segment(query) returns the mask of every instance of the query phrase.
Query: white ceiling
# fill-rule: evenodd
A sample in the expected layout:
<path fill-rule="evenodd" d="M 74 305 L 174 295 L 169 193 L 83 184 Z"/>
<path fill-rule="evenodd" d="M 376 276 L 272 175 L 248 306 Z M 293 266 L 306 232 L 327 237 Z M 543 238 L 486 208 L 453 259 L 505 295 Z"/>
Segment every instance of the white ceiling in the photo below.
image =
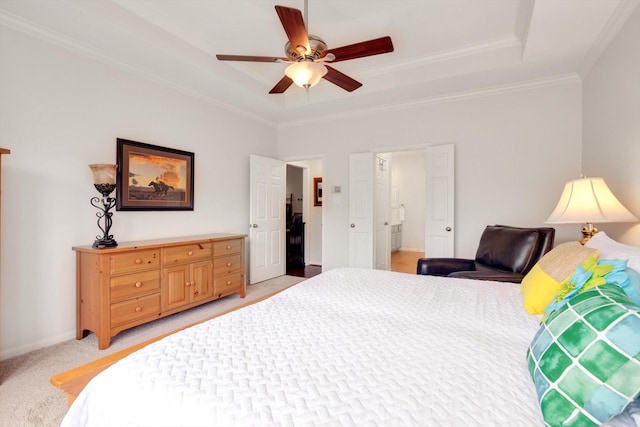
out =
<path fill-rule="evenodd" d="M 363 87 L 350 93 L 324 80 L 308 91 L 292 85 L 283 95 L 268 95 L 269 91 L 283 75 L 286 64 L 273 63 L 222 62 L 215 59 L 216 53 L 283 56 L 286 37 L 274 8 L 275 3 L 304 10 L 304 0 L 0 0 L 0 20 L 3 24 L 213 103 L 274 124 L 296 122 L 375 109 L 389 108 L 508 86 L 549 81 L 584 74 L 640 2 L 633 0 L 308 0 L 308 31 L 323 38 L 329 49 L 389 35 L 396 49 L 391 53 L 336 63 L 333 67 L 363 83 Z"/>

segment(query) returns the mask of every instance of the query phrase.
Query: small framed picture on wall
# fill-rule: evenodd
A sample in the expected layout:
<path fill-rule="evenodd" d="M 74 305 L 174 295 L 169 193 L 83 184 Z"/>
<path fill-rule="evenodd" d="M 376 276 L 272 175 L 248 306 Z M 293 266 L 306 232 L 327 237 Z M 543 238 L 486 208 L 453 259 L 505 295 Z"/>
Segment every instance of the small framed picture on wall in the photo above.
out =
<path fill-rule="evenodd" d="M 322 206 L 322 177 L 314 177 L 314 206 Z"/>

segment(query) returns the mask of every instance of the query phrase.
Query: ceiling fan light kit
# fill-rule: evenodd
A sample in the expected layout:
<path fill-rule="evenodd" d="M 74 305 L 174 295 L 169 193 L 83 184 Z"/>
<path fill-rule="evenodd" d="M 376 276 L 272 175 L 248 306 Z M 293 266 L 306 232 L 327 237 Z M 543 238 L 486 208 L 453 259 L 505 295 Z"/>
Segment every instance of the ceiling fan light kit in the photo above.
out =
<path fill-rule="evenodd" d="M 276 5 L 275 8 L 289 41 L 285 46 L 286 58 L 258 56 L 217 54 L 217 59 L 224 61 L 273 62 L 292 63 L 286 68 L 284 77 L 268 92 L 272 94 L 284 93 L 293 84 L 306 89 L 315 86 L 322 78 L 350 92 L 362 86 L 361 83 L 331 67 L 323 65 L 322 62 L 330 63 L 393 52 L 393 44 L 389 36 L 332 49 L 319 37 L 308 34 L 301 10 Z"/>
<path fill-rule="evenodd" d="M 311 61 L 301 61 L 288 66 L 285 70 L 285 75 L 291 79 L 298 86 L 307 89 L 316 85 L 328 71 L 327 67 L 319 63 Z"/>

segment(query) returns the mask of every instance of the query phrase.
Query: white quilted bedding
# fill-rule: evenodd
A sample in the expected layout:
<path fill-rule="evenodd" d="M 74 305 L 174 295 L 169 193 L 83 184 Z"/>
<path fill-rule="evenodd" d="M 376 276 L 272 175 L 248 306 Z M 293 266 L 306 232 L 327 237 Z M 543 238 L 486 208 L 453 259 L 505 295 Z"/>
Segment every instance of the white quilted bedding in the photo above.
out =
<path fill-rule="evenodd" d="M 196 426 L 349 425 L 408 426 L 539 426 L 543 424 L 526 364 L 525 350 L 538 327 L 538 318 L 525 314 L 518 285 L 354 269 L 336 269 L 315 277 L 262 302 L 174 334 L 135 353 L 98 375 L 79 395 L 63 421 L 63 426 Z"/>

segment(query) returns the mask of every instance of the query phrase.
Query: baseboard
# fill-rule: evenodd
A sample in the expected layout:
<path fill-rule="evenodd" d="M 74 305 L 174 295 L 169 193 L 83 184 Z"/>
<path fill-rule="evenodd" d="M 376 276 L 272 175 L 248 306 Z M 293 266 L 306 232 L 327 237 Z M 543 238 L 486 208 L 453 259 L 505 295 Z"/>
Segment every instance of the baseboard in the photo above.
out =
<path fill-rule="evenodd" d="M 401 247 L 400 246 L 399 251 L 404 252 L 419 252 L 424 253 L 424 248 L 411 248 Z"/>
<path fill-rule="evenodd" d="M 76 338 L 75 330 L 70 332 L 47 338 L 34 343 L 11 349 L 0 352 L 0 360 L 4 360 L 19 356 L 27 353 L 64 342 Z"/>

